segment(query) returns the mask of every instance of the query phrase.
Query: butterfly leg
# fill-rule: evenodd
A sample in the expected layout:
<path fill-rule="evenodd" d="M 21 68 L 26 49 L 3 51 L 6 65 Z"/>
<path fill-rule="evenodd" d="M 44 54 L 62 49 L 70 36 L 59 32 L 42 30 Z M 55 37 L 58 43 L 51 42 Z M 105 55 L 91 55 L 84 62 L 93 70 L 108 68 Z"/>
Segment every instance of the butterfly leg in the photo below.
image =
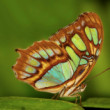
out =
<path fill-rule="evenodd" d="M 78 98 L 79 96 L 80 102 L 80 106 L 81 104 L 82 106 L 81 101 L 82 98 L 80 94 L 73 94 L 75 95 L 71 95 L 71 97 L 76 97 L 75 103 L 77 104 Z"/>
<path fill-rule="evenodd" d="M 77 105 L 78 98 L 79 97 L 76 97 L 75 102 Z"/>
<path fill-rule="evenodd" d="M 65 85 L 64 87 L 58 94 L 56 98 L 57 100 L 61 95 L 62 94 L 63 94 L 66 88 Z"/>
<path fill-rule="evenodd" d="M 66 87 L 64 87 L 59 93 L 54 95 L 52 98 L 53 99 L 58 99 L 65 90 Z"/>
<path fill-rule="evenodd" d="M 79 93 L 84 91 L 87 85 L 83 83 L 78 87 L 77 88 L 74 92 L 74 93 L 69 96 L 73 97 L 71 96 L 76 97 L 76 99 L 75 103 L 77 103 L 78 97 L 80 98 L 80 106 L 81 104 L 81 95 Z"/>
<path fill-rule="evenodd" d="M 52 99 L 56 99 L 57 95 L 58 94 L 54 94 L 52 98 Z"/>

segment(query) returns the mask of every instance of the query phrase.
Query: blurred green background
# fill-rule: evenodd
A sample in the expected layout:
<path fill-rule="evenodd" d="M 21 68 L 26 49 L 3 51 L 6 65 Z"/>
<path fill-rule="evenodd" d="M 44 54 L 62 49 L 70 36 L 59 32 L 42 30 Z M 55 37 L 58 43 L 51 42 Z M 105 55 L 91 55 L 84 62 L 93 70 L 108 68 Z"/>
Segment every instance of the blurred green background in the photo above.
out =
<path fill-rule="evenodd" d="M 35 91 L 32 87 L 27 84 L 16 79 L 13 72 L 11 68 L 13 64 L 15 64 L 17 56 L 19 55 L 14 51 L 16 48 L 26 48 L 31 45 L 32 45 L 33 42 L 45 39 L 48 39 L 51 34 L 55 33 L 57 30 L 69 24 L 75 20 L 80 13 L 88 11 L 92 11 L 97 13 L 101 18 L 103 23 L 104 29 L 104 43 L 101 55 L 98 60 L 97 63 L 89 76 L 90 77 L 100 72 L 110 66 L 110 58 L 109 60 L 110 52 L 110 34 L 109 36 L 110 30 L 110 1 L 104 0 L 106 1 L 96 0 L 89 0 L 91 1 L 85 0 L 80 1 L 78 0 L 0 0 L 0 96 L 16 96 L 37 97 L 49 98 L 53 95 L 52 94 Z M 110 97 L 110 71 L 109 71 L 89 82 L 87 87 L 83 94 L 82 94 L 84 99 L 90 97 Z"/>

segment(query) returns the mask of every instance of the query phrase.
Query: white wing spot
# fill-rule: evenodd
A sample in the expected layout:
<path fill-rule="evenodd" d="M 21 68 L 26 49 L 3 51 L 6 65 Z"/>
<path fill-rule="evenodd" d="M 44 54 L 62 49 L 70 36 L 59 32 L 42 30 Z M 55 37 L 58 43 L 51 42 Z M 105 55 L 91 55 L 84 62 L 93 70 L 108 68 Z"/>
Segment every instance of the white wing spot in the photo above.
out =
<path fill-rule="evenodd" d="M 81 25 L 84 26 L 85 25 L 85 21 L 82 20 Z"/>
<path fill-rule="evenodd" d="M 72 34 L 73 32 L 73 30 L 71 30 L 66 33 L 68 34 Z"/>
<path fill-rule="evenodd" d="M 82 28 L 79 26 L 77 27 L 75 28 L 79 30 Z"/>

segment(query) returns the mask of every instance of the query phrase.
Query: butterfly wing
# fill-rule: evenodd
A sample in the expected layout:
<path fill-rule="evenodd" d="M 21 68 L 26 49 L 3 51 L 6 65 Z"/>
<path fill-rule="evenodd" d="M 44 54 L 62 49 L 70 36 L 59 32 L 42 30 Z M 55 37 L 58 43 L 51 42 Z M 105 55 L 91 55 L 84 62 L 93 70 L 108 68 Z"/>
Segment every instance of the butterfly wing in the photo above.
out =
<path fill-rule="evenodd" d="M 94 13 L 84 13 L 73 23 L 66 27 L 60 30 L 50 38 L 50 41 L 46 41 L 36 42 L 30 47 L 24 50 L 19 49 L 17 50 L 20 54 L 21 56 L 17 61 L 17 63 L 13 66 L 13 70 L 14 70 L 18 79 L 28 83 L 34 87 L 36 89 L 40 91 L 45 91 L 54 93 L 58 92 L 64 88 L 65 85 L 67 87 L 65 93 L 65 95 L 67 90 L 68 91 L 71 86 L 76 85 L 75 87 L 78 87 L 91 71 L 95 63 L 98 56 L 99 56 L 103 41 L 103 33 L 102 24 L 99 17 Z M 71 93 L 66 94 L 68 95 Z"/>

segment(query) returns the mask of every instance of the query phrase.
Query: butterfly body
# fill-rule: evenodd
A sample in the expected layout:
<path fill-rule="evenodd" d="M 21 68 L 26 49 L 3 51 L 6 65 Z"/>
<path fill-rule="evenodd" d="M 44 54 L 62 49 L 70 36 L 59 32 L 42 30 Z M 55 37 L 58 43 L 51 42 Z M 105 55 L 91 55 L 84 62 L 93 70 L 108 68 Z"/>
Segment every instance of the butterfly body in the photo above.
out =
<path fill-rule="evenodd" d="M 60 93 L 60 97 L 70 96 L 79 92 L 85 91 L 84 90 L 86 86 L 86 85 L 82 84 L 82 83 L 88 75 L 94 66 L 100 53 L 101 47 L 102 49 L 103 39 L 103 29 L 101 21 L 99 17 L 95 13 L 89 12 L 91 13 L 85 13 L 79 16 L 79 17 L 75 22 L 60 30 L 56 33 L 50 37 L 49 41 L 44 40 L 44 41 L 35 42 L 33 45 L 28 48 L 23 50 L 21 49 L 17 49 L 17 52 L 19 52 L 21 56 L 17 61 L 17 63 L 13 66 L 13 70 L 14 70 L 18 79 L 23 81 L 29 84 L 39 91 L 43 91 L 53 93 Z"/>

